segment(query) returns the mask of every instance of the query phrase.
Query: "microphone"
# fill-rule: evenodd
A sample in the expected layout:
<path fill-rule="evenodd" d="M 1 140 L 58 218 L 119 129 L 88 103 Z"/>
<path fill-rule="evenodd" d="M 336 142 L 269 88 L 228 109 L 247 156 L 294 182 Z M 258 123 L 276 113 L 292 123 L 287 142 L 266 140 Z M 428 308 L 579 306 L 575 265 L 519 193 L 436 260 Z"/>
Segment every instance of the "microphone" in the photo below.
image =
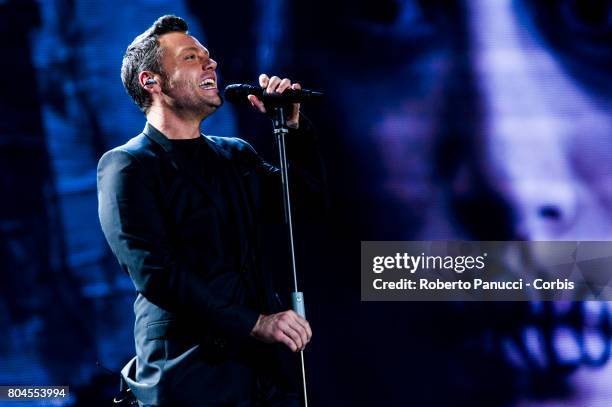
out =
<path fill-rule="evenodd" d="M 315 100 L 323 96 L 322 92 L 305 89 L 295 90 L 288 88 L 280 94 L 275 93 L 271 94 L 265 93 L 263 88 L 245 84 L 232 84 L 225 87 L 224 94 L 225 99 L 232 103 L 249 103 L 247 97 L 251 93 L 268 105 L 275 106 L 280 106 L 288 104 L 305 102 Z"/>

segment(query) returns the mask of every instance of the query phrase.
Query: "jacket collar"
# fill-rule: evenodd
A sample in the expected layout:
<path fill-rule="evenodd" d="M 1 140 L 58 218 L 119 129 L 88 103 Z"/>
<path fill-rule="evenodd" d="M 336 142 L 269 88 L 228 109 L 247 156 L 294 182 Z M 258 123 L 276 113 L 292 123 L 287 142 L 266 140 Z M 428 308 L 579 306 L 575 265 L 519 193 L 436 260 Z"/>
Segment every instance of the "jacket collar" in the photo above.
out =
<path fill-rule="evenodd" d="M 171 140 L 165 136 L 162 132 L 157 129 L 151 124 L 147 122 L 144 127 L 143 132 L 146 136 L 158 144 L 168 153 L 173 154 L 174 146 Z M 217 154 L 222 154 L 215 142 L 205 135 L 201 133 L 200 135 L 205 141 L 213 150 Z"/>
<path fill-rule="evenodd" d="M 143 130 L 144 134 L 162 147 L 165 151 L 170 153 L 173 149 L 173 145 L 171 141 L 162 133 L 151 124 L 147 122 Z"/>

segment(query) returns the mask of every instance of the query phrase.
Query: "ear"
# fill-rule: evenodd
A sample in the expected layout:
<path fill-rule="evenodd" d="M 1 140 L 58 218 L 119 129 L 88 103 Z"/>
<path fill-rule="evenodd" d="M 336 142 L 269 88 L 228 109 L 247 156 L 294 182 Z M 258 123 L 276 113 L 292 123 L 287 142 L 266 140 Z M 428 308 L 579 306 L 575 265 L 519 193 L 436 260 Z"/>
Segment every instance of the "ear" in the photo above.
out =
<path fill-rule="evenodd" d="M 144 88 L 148 90 L 153 90 L 153 88 L 157 83 L 158 85 L 158 81 L 153 73 L 149 71 L 143 71 L 141 72 L 140 72 L 138 77 L 140 85 Z"/>

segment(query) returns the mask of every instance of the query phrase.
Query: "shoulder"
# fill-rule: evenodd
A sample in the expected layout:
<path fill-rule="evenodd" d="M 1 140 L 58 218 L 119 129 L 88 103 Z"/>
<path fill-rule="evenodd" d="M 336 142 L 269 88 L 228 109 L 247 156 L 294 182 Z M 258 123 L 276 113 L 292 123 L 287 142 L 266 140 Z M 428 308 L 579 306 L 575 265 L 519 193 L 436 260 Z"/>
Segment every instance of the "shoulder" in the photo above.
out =
<path fill-rule="evenodd" d="M 140 182 L 147 179 L 146 174 L 156 173 L 157 162 L 159 162 L 159 154 L 155 150 L 154 143 L 149 140 L 144 134 L 140 134 L 125 143 L 110 150 L 103 154 L 98 163 L 97 170 L 97 179 L 98 187 L 101 188 L 105 185 L 115 185 L 119 183 L 123 184 L 132 180 Z"/>
<path fill-rule="evenodd" d="M 207 136 L 204 137 L 214 144 L 214 146 L 224 152 L 232 154 L 256 154 L 254 148 L 247 142 L 241 138 L 233 137 Z"/>
<path fill-rule="evenodd" d="M 158 153 L 155 148 L 154 143 L 142 133 L 131 139 L 124 144 L 116 147 L 103 154 L 98 163 L 98 171 L 109 166 L 118 167 L 141 164 L 158 158 Z"/>
<path fill-rule="evenodd" d="M 213 146 L 220 153 L 230 160 L 235 160 L 243 162 L 250 162 L 257 163 L 260 159 L 254 148 L 245 140 L 235 137 L 204 136 Z"/>

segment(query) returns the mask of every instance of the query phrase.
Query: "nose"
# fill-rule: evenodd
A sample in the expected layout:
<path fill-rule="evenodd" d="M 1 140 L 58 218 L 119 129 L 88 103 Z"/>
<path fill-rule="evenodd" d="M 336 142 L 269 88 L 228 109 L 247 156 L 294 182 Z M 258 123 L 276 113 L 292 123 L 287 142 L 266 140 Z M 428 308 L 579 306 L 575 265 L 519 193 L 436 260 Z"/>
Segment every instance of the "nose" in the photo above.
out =
<path fill-rule="evenodd" d="M 203 66 L 203 69 L 206 70 L 215 70 L 217 66 L 217 62 L 213 59 L 212 58 L 208 58 L 208 59 Z"/>

